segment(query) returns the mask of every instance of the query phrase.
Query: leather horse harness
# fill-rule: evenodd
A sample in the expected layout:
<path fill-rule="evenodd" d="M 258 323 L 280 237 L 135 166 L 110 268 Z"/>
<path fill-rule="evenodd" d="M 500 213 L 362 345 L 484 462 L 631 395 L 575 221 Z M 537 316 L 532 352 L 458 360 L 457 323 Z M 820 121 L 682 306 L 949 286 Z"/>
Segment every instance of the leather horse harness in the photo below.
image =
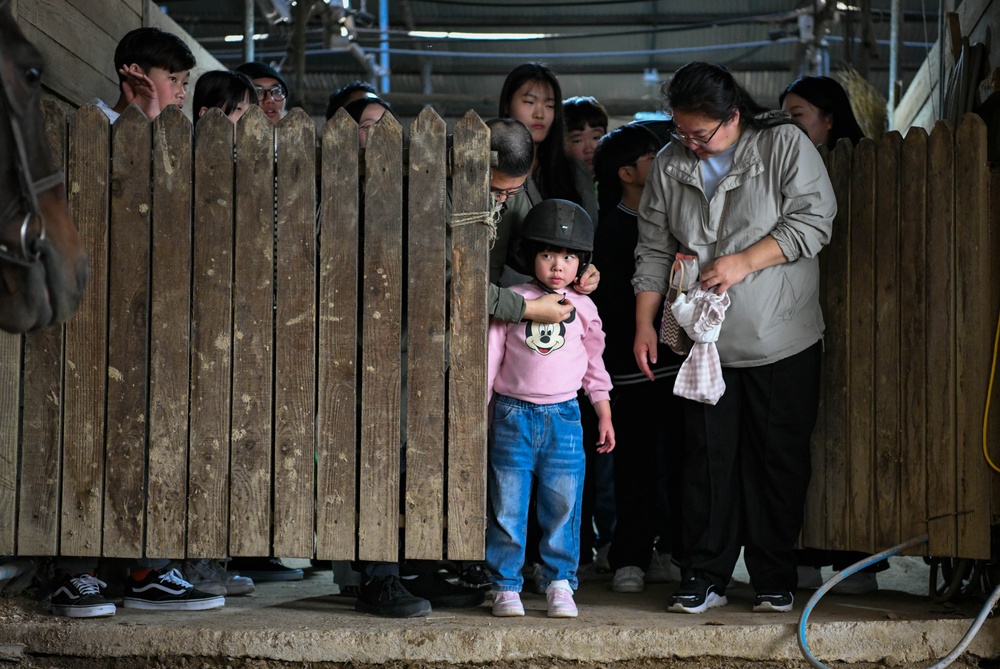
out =
<path fill-rule="evenodd" d="M 25 138 L 20 121 L 14 113 L 13 86 L 7 69 L 0 64 L 0 108 L 7 118 L 11 135 L 16 149 L 16 166 L 21 188 L 20 197 L 15 197 L 0 215 L 0 229 L 10 220 L 24 213 L 20 226 L 18 248 L 10 248 L 7 243 L 0 242 L 0 261 L 26 266 L 30 266 L 39 260 L 40 250 L 37 243 L 45 239 L 45 224 L 38 202 L 39 194 L 65 182 L 64 173 L 59 171 L 35 181 L 31 177 Z M 37 219 L 38 232 L 35 236 L 31 235 L 32 219 Z M 7 0 L 0 0 L 0 10 L 8 4 Z M 9 43 L 8 39 L 2 42 Z"/>

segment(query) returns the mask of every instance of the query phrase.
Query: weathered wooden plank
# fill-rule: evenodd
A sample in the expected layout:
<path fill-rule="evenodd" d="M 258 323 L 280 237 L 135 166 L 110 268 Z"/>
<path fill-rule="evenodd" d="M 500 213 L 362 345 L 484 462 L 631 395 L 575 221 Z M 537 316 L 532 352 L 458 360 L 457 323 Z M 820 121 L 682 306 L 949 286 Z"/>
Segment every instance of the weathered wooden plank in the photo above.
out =
<path fill-rule="evenodd" d="M 228 553 L 228 532 L 223 520 L 228 518 L 231 367 L 232 338 L 233 202 L 234 193 L 233 126 L 220 110 L 213 109 L 200 119 L 195 129 L 193 267 L 192 274 L 191 405 L 188 471 L 188 555 L 192 557 L 221 557 Z"/>
<path fill-rule="evenodd" d="M 454 130 L 452 252 L 451 324 L 448 412 L 448 532 L 447 551 L 450 559 L 483 559 L 486 521 L 486 346 L 489 230 L 483 223 L 468 223 L 471 214 L 485 214 L 488 208 L 489 164 L 489 133 L 481 120 L 471 110 L 456 125 Z"/>
<path fill-rule="evenodd" d="M 275 332 L 275 466 L 274 550 L 277 556 L 312 556 L 314 548 L 315 405 L 316 269 L 315 229 L 315 124 L 301 109 L 295 109 L 285 118 L 277 130 L 278 224 L 277 247 L 277 306 Z"/>
<path fill-rule="evenodd" d="M 20 514 L 18 524 L 18 548 L 22 555 L 55 554 L 58 544 L 61 449 L 63 327 L 59 326 L 28 334 L 23 338 L 24 400 L 22 426 Z M 49 99 L 43 102 L 44 125 L 54 163 L 61 169 L 65 167 L 66 119 L 61 109 Z"/>
<path fill-rule="evenodd" d="M 323 129 L 319 297 L 318 320 L 317 495 L 317 556 L 321 559 L 352 559 L 356 556 L 357 432 L 357 359 L 358 351 L 359 205 L 358 134 L 356 124 L 342 108 Z"/>
<path fill-rule="evenodd" d="M 409 192 L 420 197 L 409 197 L 408 218 L 406 418 L 405 535 L 405 554 L 408 559 L 440 559 L 443 554 L 444 524 L 444 496 L 445 372 L 446 298 L 447 228 L 441 223 L 446 220 L 445 122 L 428 106 L 411 124 L 409 155 Z"/>
<path fill-rule="evenodd" d="M 402 173 L 401 163 L 402 128 L 389 113 L 369 132 L 366 150 L 363 273 L 361 447 L 360 451 L 358 555 L 360 559 L 396 561 L 398 555 L 400 452 L 400 374 L 402 263 Z"/>
<path fill-rule="evenodd" d="M 851 188 L 851 250 L 850 353 L 848 377 L 850 388 L 849 418 L 850 424 L 849 459 L 850 484 L 848 496 L 851 516 L 850 549 L 872 551 L 874 534 L 873 499 L 874 408 L 875 402 L 873 376 L 874 369 L 875 233 L 877 226 L 875 210 L 876 146 L 871 140 L 864 140 L 855 148 Z"/>
<path fill-rule="evenodd" d="M 18 529 L 18 552 L 22 555 L 52 555 L 57 553 L 58 535 L 61 448 L 62 358 L 62 327 L 58 326 L 27 334 L 24 338 L 23 379 L 24 404 L 23 408 Z"/>
<path fill-rule="evenodd" d="M 155 207 L 151 224 L 152 235 L 150 319 L 150 401 L 146 556 L 180 558 L 186 551 L 187 480 L 190 361 L 191 270 L 192 135 L 190 123 L 177 106 L 168 106 L 153 122 L 152 172 Z"/>
<path fill-rule="evenodd" d="M 110 557 L 135 557 L 142 554 L 145 523 L 145 471 L 149 373 L 148 366 L 150 223 L 151 200 L 150 177 L 151 123 L 137 107 L 129 107 L 114 124 L 112 132 L 111 224 L 109 233 L 108 314 L 108 389 L 104 532 L 103 555 Z"/>
<path fill-rule="evenodd" d="M 824 383 L 822 390 L 826 417 L 825 434 L 825 473 L 826 547 L 845 550 L 850 546 L 849 463 L 850 423 L 848 417 L 850 397 L 849 376 L 851 320 L 850 316 L 851 294 L 851 172 L 853 161 L 853 148 L 849 142 L 841 142 L 830 155 L 829 170 L 838 205 L 831 241 L 821 254 L 826 256 L 826 298 L 824 314 L 826 322 L 824 364 Z"/>
<path fill-rule="evenodd" d="M 46 87 L 68 100 L 81 104 L 99 95 L 112 105 L 115 99 L 106 99 L 117 92 L 117 78 L 113 57 L 117 42 L 124 33 L 113 37 L 90 18 L 65 3 L 48 0 L 24 0 L 19 9 L 20 17 L 19 24 L 26 36 L 45 56 L 46 64 L 44 80 Z M 140 27 L 137 20 L 132 27 Z"/>
<path fill-rule="evenodd" d="M 884 134 L 877 148 L 875 191 L 877 195 L 875 206 L 875 320 L 873 374 L 875 403 L 874 434 L 874 469 L 871 481 L 874 487 L 874 550 L 897 545 L 903 538 L 899 533 L 901 510 L 900 506 L 901 446 L 899 441 L 900 383 L 900 343 L 899 334 L 900 306 L 899 264 L 900 224 L 900 156 L 902 137 L 898 132 Z"/>
<path fill-rule="evenodd" d="M 984 299 L 989 293 L 988 280 L 991 271 L 997 271 L 996 258 L 990 255 L 989 232 L 991 222 L 988 216 L 989 174 L 985 123 L 976 114 L 966 114 L 956 133 L 955 153 L 962 158 L 955 163 L 956 200 L 955 219 L 956 257 L 962 270 L 957 272 L 955 285 L 956 323 L 961 325 L 956 331 L 957 490 L 958 494 L 958 543 L 955 556 L 982 559 L 990 559 L 990 471 L 983 457 L 983 411 L 988 385 L 997 305 Z"/>
<path fill-rule="evenodd" d="M 0 332 L 0 554 L 11 555 L 15 553 L 16 540 L 17 496 L 18 443 L 20 418 L 22 343 L 22 336 Z"/>
<path fill-rule="evenodd" d="M 274 330 L 274 127 L 257 105 L 251 107 L 237 126 L 235 213 L 233 380 L 230 521 L 229 551 L 233 555 L 256 556 L 270 555 L 271 535 L 272 423 Z"/>
<path fill-rule="evenodd" d="M 84 293 L 78 312 L 66 325 L 65 358 L 65 396 L 60 553 L 65 555 L 82 556 L 100 556 L 104 487 L 105 455 L 105 405 L 107 386 L 107 356 L 109 187 L 111 167 L 110 144 L 110 123 L 98 107 L 86 106 L 77 111 L 72 123 L 69 143 L 70 165 L 67 175 L 70 206 L 88 253 L 91 279 Z"/>
<path fill-rule="evenodd" d="M 956 329 L 954 299 L 956 264 L 954 235 L 955 157 L 953 128 L 947 122 L 938 122 L 931 133 L 928 145 L 927 237 L 926 296 L 929 317 L 934 319 L 934 327 L 927 328 L 927 462 L 932 463 L 927 472 L 928 553 L 934 555 L 953 555 L 957 547 L 956 494 L 956 420 L 955 413 L 956 371 L 954 358 Z"/>
<path fill-rule="evenodd" d="M 1000 415 L 1000 392 L 994 382 L 989 409 L 991 419 L 988 425 L 987 441 L 991 470 L 996 471 L 1000 466 L 1000 419 L 995 418 Z M 988 215 L 991 221 L 1000 220 L 1000 167 L 992 164 L 990 178 L 989 207 Z M 991 524 L 1000 524 L 1000 478 L 991 474 Z M 989 304 L 1000 305 L 1000 272 L 993 268 L 990 273 Z M 989 252 L 991 258 L 1000 258 L 1000 230 L 994 224 L 989 231 Z M 995 328 L 1000 328 L 1000 315 L 997 322 L 993 324 Z M 994 342 L 999 334 L 994 330 Z"/>
<path fill-rule="evenodd" d="M 802 526 L 798 547 L 823 547 L 825 543 L 825 512 L 826 478 L 825 472 L 826 456 L 826 393 L 822 391 L 826 386 L 826 361 L 821 364 L 820 377 L 820 389 L 816 424 L 811 435 L 810 450 L 811 475 L 806 496 Z M 820 253 L 818 257 L 820 275 L 819 282 L 819 298 L 822 311 L 826 314 L 827 306 L 827 253 Z M 830 168 L 830 152 L 824 147 L 819 148 L 829 174 Z"/>
<path fill-rule="evenodd" d="M 926 272 L 927 265 L 927 133 L 921 128 L 914 128 L 908 132 L 902 146 L 901 163 L 904 175 L 900 182 L 899 286 L 900 334 L 900 377 L 899 438 L 902 460 L 901 496 L 906 510 L 901 516 L 900 531 L 903 539 L 926 534 L 927 503 L 926 494 L 927 460 L 926 436 L 927 404 L 927 345 L 928 315 Z M 926 554 L 926 542 L 910 552 L 916 554 Z"/>

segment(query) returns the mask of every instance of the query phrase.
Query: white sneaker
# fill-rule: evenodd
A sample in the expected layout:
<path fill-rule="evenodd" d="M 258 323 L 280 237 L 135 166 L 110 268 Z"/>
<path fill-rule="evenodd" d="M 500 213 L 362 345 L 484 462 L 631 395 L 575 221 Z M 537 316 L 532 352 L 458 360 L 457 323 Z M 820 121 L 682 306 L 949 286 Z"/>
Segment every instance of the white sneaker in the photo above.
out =
<path fill-rule="evenodd" d="M 625 593 L 640 593 L 645 590 L 644 571 L 638 567 L 634 566 L 626 566 L 616 570 L 613 578 L 611 587 L 614 592 Z"/>
<path fill-rule="evenodd" d="M 233 596 L 252 594 L 255 590 L 255 585 L 252 579 L 229 572 L 222 565 L 219 560 L 207 559 L 191 559 L 183 561 L 183 577 L 197 589 L 214 595 Z"/>
<path fill-rule="evenodd" d="M 573 597 L 573 592 L 567 580 L 557 580 L 551 582 L 548 587 L 546 593 L 547 607 L 547 613 L 548 617 L 557 618 L 576 618 L 578 615 L 578 610 Z"/>
<path fill-rule="evenodd" d="M 524 616 L 525 612 L 518 592 L 512 591 L 495 591 L 492 609 L 492 615 L 499 617 L 511 617 Z"/>
<path fill-rule="evenodd" d="M 649 567 L 645 573 L 645 582 L 652 584 L 675 582 L 679 583 L 682 577 L 680 569 L 672 560 L 671 554 L 667 553 L 659 554 L 655 549 L 652 554 Z"/>

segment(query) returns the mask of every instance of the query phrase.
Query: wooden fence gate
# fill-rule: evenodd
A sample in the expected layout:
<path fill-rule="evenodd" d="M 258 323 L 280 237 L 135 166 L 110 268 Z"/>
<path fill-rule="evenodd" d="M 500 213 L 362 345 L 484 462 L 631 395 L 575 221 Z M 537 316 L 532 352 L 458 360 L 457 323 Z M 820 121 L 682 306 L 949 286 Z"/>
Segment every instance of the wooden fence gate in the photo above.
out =
<path fill-rule="evenodd" d="M 48 115 L 54 153 L 66 158 L 71 205 L 91 255 L 91 282 L 78 316 L 62 328 L 0 340 L 0 554 L 158 557 L 278 556 L 396 560 L 403 514 L 406 557 L 472 559 L 483 557 L 485 497 L 487 225 L 465 224 L 448 231 L 446 188 L 452 185 L 455 220 L 486 220 L 489 163 L 488 128 L 471 112 L 455 126 L 449 173 L 445 123 L 428 109 L 411 125 L 408 164 L 404 162 L 402 127 L 388 114 L 370 136 L 361 173 L 356 125 L 343 111 L 324 127 L 318 165 L 314 123 L 301 110 L 292 111 L 277 128 L 254 106 L 236 128 L 215 109 L 198 122 L 196 134 L 180 111 L 169 107 L 152 123 L 132 107 L 112 126 L 96 107 L 83 107 L 68 125 L 56 112 Z M 405 477 L 401 471 L 400 434 L 405 419 Z M 413 196 L 404 210 L 404 177 Z"/>
<path fill-rule="evenodd" d="M 218 112 L 201 119 L 194 137 L 183 115 L 169 108 L 153 124 L 131 109 L 111 129 L 97 108 L 82 108 L 69 125 L 49 114 L 54 148 L 67 157 L 72 206 L 91 253 L 92 279 L 81 312 L 66 326 L 18 338 L 0 337 L 0 554 L 201 557 L 264 555 L 395 560 L 403 517 L 406 556 L 417 558 L 481 558 L 485 517 L 485 345 L 488 230 L 482 224 L 451 227 L 451 283 L 447 283 L 445 124 L 427 110 L 411 126 L 408 161 L 403 160 L 401 127 L 387 115 L 369 140 L 360 196 L 356 125 L 342 113 L 323 129 L 320 165 L 315 161 L 313 124 L 295 111 L 277 129 L 252 108 L 234 132 Z M 991 496 L 999 490 L 982 454 L 984 408 L 1000 294 L 1000 189 L 986 162 L 985 126 L 972 115 L 956 131 L 943 122 L 929 135 L 919 129 L 833 150 L 827 161 L 840 206 L 832 243 L 821 253 L 827 326 L 823 389 L 803 543 L 821 548 L 875 551 L 927 533 L 932 555 L 984 558 L 990 555 Z M 455 220 L 480 220 L 487 205 L 488 143 L 486 127 L 471 113 L 455 126 L 451 168 Z M 989 443 L 1000 444 L 1000 393 L 996 393 Z M 400 426 L 406 416 L 405 476 L 400 472 Z"/>
<path fill-rule="evenodd" d="M 826 159 L 839 204 L 832 241 L 820 255 L 826 324 L 822 404 L 812 452 L 813 470 L 802 543 L 813 547 L 877 552 L 926 533 L 930 541 L 914 552 L 940 556 L 990 558 L 991 497 L 999 488 L 983 454 L 983 424 L 997 316 L 1000 311 L 1000 180 L 990 172 L 986 154 L 986 128 L 980 117 L 969 114 L 958 129 L 940 121 L 929 136 L 922 128 L 911 128 L 904 139 L 894 131 L 877 141 L 863 140 L 855 149 L 844 141 Z M 1000 394 L 994 393 L 990 436 L 994 460 L 999 459 Z"/>

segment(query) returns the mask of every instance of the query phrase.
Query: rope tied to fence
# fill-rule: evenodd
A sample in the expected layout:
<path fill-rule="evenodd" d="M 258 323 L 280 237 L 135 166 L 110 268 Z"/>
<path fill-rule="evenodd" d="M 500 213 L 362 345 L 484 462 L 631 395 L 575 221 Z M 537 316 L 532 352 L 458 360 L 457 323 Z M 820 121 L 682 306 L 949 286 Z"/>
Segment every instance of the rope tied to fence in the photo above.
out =
<path fill-rule="evenodd" d="M 455 228 L 471 224 L 482 224 L 487 226 L 489 230 L 489 236 L 490 248 L 492 249 L 497 239 L 498 233 L 498 227 L 501 217 L 503 206 L 503 202 L 498 202 L 493 198 L 490 199 L 493 200 L 491 208 L 487 211 L 460 213 L 452 213 L 450 223 L 450 227 Z"/>

